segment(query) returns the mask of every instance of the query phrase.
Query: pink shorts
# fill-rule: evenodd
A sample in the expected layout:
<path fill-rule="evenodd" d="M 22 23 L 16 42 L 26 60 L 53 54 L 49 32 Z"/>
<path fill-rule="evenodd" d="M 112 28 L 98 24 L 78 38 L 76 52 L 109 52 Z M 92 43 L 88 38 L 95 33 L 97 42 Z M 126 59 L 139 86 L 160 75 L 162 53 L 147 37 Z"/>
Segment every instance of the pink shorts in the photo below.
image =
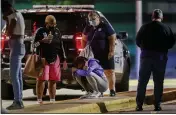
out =
<path fill-rule="evenodd" d="M 61 79 L 60 80 L 61 76 L 60 64 L 60 60 L 58 56 L 56 60 L 56 61 L 52 63 L 48 64 L 45 65 L 44 72 L 42 76 L 37 79 L 39 80 L 49 80 L 60 81 Z"/>

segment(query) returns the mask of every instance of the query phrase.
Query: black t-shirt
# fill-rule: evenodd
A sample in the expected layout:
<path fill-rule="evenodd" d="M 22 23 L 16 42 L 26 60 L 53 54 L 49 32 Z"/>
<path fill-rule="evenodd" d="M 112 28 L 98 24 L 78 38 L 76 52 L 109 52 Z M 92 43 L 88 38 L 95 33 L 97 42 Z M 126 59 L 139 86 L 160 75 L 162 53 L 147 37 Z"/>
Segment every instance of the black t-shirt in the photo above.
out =
<path fill-rule="evenodd" d="M 156 21 L 153 21 L 147 24 L 145 24 L 142 26 L 137 34 L 136 40 L 136 44 L 142 49 L 140 50 L 146 51 L 144 50 L 150 51 L 163 52 L 167 53 L 168 51 L 168 49 L 172 48 L 175 43 L 175 40 L 174 35 L 170 27 L 160 22 Z"/>
<path fill-rule="evenodd" d="M 50 44 L 46 43 L 44 43 L 40 42 L 40 44 L 37 48 L 37 54 L 41 56 L 42 57 L 44 57 L 48 63 L 50 63 L 54 62 L 57 58 L 58 55 L 61 59 L 66 59 L 65 52 L 63 47 L 63 43 L 61 39 L 61 34 L 59 30 L 59 29 L 56 28 L 52 30 L 50 30 L 46 29 L 48 28 L 42 27 L 40 28 L 36 31 L 34 43 L 35 44 L 41 40 L 43 39 L 45 34 L 48 35 L 50 32 L 51 31 L 51 33 L 53 36 L 52 42 Z"/>

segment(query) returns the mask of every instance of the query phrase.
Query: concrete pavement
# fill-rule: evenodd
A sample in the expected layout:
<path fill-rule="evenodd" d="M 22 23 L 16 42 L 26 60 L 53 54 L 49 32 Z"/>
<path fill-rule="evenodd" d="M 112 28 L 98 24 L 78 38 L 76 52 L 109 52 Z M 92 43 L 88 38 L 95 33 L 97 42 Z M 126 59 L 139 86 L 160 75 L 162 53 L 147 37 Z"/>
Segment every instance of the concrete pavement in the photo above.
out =
<path fill-rule="evenodd" d="M 59 101 L 71 99 L 75 99 L 80 97 L 80 96 L 85 94 L 85 92 L 81 90 L 74 90 L 64 88 L 56 90 L 56 100 Z M 24 104 L 25 106 L 32 105 L 36 104 L 36 96 L 34 96 L 33 91 L 32 89 L 27 89 L 29 90 L 24 90 L 23 92 L 23 96 Z M 164 86 L 164 88 L 176 88 L 176 79 L 165 79 Z M 137 89 L 137 85 L 138 81 L 136 80 L 130 80 L 129 83 L 129 91 L 136 91 Z M 13 100 L 2 100 L 2 104 L 4 108 L 8 107 L 11 103 L 12 105 Z M 153 80 L 150 80 L 148 85 L 147 88 L 148 89 L 152 89 L 154 88 L 153 84 Z M 47 91 L 47 95 L 44 99 L 43 97 L 44 101 L 49 101 L 49 95 Z M 109 94 L 109 90 L 108 90 L 103 94 Z"/>
<path fill-rule="evenodd" d="M 118 93 L 116 97 L 112 97 L 106 96 L 102 98 L 96 99 L 88 99 L 80 100 L 76 99 L 61 101 L 57 101 L 56 103 L 52 104 L 48 102 L 43 104 L 44 105 L 37 105 L 37 104 L 29 106 L 26 106 L 25 109 L 19 110 L 13 110 L 8 112 L 13 113 L 105 113 L 109 111 L 120 110 L 127 108 L 135 107 L 136 105 L 135 100 L 136 92 L 134 91 L 130 91 L 128 92 Z M 163 99 L 163 101 L 176 99 L 176 88 L 169 88 L 164 90 Z M 146 103 L 150 102 L 151 103 L 153 98 L 152 94 L 153 90 L 148 90 L 147 93 L 147 98 Z"/>

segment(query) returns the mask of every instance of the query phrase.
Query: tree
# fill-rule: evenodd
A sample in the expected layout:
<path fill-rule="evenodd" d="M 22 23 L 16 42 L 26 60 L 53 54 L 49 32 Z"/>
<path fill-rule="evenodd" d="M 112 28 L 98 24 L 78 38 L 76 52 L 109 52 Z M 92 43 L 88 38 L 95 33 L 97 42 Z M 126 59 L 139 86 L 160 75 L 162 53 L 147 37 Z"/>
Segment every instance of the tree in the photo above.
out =
<path fill-rule="evenodd" d="M 34 4 L 37 4 L 46 5 L 44 4 L 49 5 L 53 5 L 57 3 L 57 1 L 55 0 L 32 0 L 33 5 Z"/>
<path fill-rule="evenodd" d="M 95 2 L 95 0 L 60 0 L 59 4 L 64 5 L 74 5 L 81 4 L 79 5 L 86 4 L 94 4 Z"/>
<path fill-rule="evenodd" d="M 58 4 L 63 5 L 74 5 L 81 4 L 79 5 L 84 4 L 94 4 L 95 2 L 95 0 L 32 0 L 32 3 L 35 4 L 39 4 L 43 5 L 41 4 L 52 5 Z"/>

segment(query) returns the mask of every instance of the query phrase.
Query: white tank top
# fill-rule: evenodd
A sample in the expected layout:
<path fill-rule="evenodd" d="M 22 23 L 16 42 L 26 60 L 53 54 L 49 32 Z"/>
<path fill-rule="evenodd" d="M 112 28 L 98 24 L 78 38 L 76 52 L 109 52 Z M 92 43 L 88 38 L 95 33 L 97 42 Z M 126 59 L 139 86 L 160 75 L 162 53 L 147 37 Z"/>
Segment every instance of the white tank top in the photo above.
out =
<path fill-rule="evenodd" d="M 7 15 L 8 19 L 10 25 L 12 19 L 15 19 L 17 21 L 16 24 L 16 25 L 12 34 L 19 35 L 24 35 L 25 33 L 25 24 L 24 19 L 21 13 L 19 12 L 16 12 L 12 13 L 12 14 L 8 16 Z"/>

